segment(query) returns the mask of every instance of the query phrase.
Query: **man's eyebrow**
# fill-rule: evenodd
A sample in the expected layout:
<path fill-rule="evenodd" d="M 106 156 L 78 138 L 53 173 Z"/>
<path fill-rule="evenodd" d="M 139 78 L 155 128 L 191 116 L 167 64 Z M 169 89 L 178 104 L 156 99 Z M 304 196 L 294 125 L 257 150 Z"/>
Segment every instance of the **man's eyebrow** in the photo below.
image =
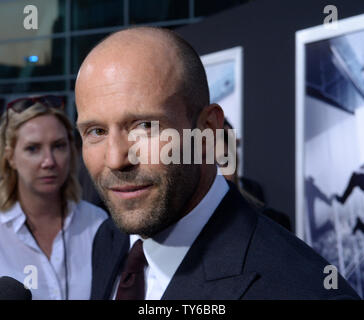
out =
<path fill-rule="evenodd" d="M 124 117 L 123 123 L 124 122 L 133 121 L 150 120 L 148 121 L 159 120 L 167 122 L 169 122 L 170 121 L 169 117 L 164 114 L 131 114 L 131 113 Z M 91 120 L 87 121 L 81 121 L 76 123 L 77 128 L 80 130 L 91 126 L 102 125 L 102 123 L 98 121 L 94 120 Z"/>
<path fill-rule="evenodd" d="M 81 130 L 88 127 L 96 125 L 100 125 L 100 122 L 98 122 L 94 120 L 90 120 L 90 121 L 77 122 L 76 124 L 76 128 L 77 126 L 78 130 Z"/>

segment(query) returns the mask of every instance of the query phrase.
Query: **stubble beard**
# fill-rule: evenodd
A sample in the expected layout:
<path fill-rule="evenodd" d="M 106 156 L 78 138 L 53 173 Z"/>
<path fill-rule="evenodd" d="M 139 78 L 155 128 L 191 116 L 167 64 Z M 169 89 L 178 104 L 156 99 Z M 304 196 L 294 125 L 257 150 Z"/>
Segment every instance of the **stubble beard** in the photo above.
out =
<path fill-rule="evenodd" d="M 164 171 L 158 174 L 150 173 L 147 174 L 138 169 L 126 172 L 116 171 L 107 173 L 95 179 L 95 185 L 109 210 L 112 217 L 115 223 L 119 229 L 128 234 L 137 234 L 146 238 L 151 237 L 177 221 L 185 214 L 184 210 L 195 192 L 200 178 L 200 172 L 195 165 L 174 165 L 172 164 L 165 167 Z M 145 197 L 140 198 L 114 201 L 109 196 L 107 187 L 124 185 L 126 183 L 141 184 L 153 184 L 153 191 Z"/>

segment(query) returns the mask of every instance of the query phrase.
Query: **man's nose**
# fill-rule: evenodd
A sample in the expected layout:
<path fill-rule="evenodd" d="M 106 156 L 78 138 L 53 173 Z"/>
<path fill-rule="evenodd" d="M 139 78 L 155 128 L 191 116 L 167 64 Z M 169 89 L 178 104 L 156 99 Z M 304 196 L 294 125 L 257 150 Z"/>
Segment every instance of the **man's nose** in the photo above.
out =
<path fill-rule="evenodd" d="M 132 165 L 128 158 L 129 147 L 129 143 L 127 139 L 122 132 L 110 132 L 108 139 L 106 152 L 105 157 L 105 165 L 111 170 L 121 170 Z"/>

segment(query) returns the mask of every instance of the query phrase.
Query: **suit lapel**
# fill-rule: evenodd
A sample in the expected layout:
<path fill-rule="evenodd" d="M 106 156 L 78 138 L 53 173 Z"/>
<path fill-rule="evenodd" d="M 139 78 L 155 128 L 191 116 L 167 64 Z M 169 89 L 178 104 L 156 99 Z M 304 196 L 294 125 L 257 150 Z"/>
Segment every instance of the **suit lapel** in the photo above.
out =
<path fill-rule="evenodd" d="M 234 186 L 230 185 L 230 189 L 186 255 L 167 288 L 162 298 L 175 300 L 182 299 L 213 299 L 232 300 L 241 298 L 244 294 L 246 290 L 259 275 L 252 270 L 244 270 L 244 263 L 248 250 L 251 238 L 254 232 L 257 221 L 257 216 L 252 210 Z"/>
<path fill-rule="evenodd" d="M 129 237 L 118 230 L 110 218 L 107 232 L 104 233 L 104 237 L 100 245 L 100 249 L 97 250 L 98 254 L 97 259 L 98 263 L 94 271 L 98 276 L 94 278 L 98 282 L 94 284 L 96 289 L 97 295 L 96 299 L 110 299 L 110 297 L 113 286 L 129 248 Z"/>

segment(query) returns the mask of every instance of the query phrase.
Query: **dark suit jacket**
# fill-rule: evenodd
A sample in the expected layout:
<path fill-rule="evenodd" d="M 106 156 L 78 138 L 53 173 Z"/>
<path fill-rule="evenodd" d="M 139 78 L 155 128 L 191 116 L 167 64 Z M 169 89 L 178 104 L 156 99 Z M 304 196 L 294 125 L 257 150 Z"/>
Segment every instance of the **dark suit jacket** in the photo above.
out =
<path fill-rule="evenodd" d="M 324 267 L 329 263 L 313 251 L 310 247 L 279 225 L 253 209 L 240 194 L 236 187 L 230 184 L 230 189 L 186 255 L 163 295 L 162 299 L 283 299 L 355 299 L 359 297 L 340 275 L 337 289 L 328 290 L 324 288 L 324 278 L 328 275 L 323 273 Z M 129 237 L 118 230 L 110 218 L 102 224 L 95 237 L 93 252 L 93 274 L 91 299 L 110 299 L 112 288 L 129 248 Z"/>

